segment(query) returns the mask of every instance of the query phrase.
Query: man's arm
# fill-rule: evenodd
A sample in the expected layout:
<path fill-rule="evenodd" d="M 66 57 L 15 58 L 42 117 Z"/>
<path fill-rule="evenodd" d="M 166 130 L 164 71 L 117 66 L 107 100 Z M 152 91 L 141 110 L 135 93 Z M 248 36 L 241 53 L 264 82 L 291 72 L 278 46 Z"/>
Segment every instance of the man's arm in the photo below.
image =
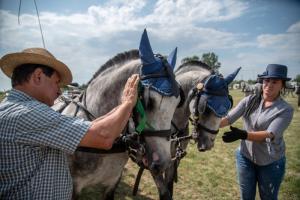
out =
<path fill-rule="evenodd" d="M 121 100 L 121 104 L 115 108 L 108 114 L 104 117 L 100 117 L 93 121 L 90 127 L 87 132 L 82 139 L 79 145 L 80 146 L 105 149 L 110 149 L 114 141 L 120 134 L 125 127 L 137 100 L 137 88 L 139 81 L 138 75 L 132 75 L 128 80 L 125 86 Z"/>

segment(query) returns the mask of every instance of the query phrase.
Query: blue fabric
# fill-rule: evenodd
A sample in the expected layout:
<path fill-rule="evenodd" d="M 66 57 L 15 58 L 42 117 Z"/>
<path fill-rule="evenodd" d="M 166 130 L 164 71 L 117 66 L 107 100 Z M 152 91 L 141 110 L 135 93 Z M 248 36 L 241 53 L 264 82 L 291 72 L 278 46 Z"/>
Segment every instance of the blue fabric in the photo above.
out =
<path fill-rule="evenodd" d="M 226 116 L 231 107 L 231 103 L 228 96 L 217 96 L 209 95 L 207 102 L 207 106 L 217 115 L 215 116 L 222 117 Z"/>
<path fill-rule="evenodd" d="M 142 35 L 139 48 L 139 53 L 142 63 L 142 65 L 140 73 L 141 77 L 146 76 L 157 75 L 161 75 L 162 77 L 147 78 L 141 80 L 142 85 L 150 88 L 165 96 L 174 96 L 178 97 L 179 93 L 179 88 L 174 76 L 173 70 L 175 66 L 176 62 L 177 52 L 177 48 L 169 55 L 167 61 L 163 64 L 162 57 L 156 56 L 153 53 L 147 33 L 146 28 Z"/>
<path fill-rule="evenodd" d="M 286 80 L 288 81 L 292 79 L 290 78 L 288 78 L 287 75 L 287 66 L 278 64 L 269 64 L 267 67 L 265 72 L 263 72 L 263 74 L 258 75 L 258 78 L 263 79 L 272 78 Z"/>
<path fill-rule="evenodd" d="M 213 75 L 209 77 L 210 78 L 206 80 L 204 84 L 204 94 L 202 95 L 206 95 L 208 96 L 207 105 L 218 117 L 225 117 L 232 106 L 229 97 L 228 85 L 232 82 L 240 70 L 242 68 L 240 67 L 235 70 L 235 71 L 224 78 L 222 76 L 218 75 Z"/>
<path fill-rule="evenodd" d="M 216 75 L 212 75 L 210 78 L 205 81 L 204 86 L 204 91 L 203 95 L 205 95 L 208 97 L 207 100 L 207 106 L 219 117 L 225 117 L 231 107 L 232 106 L 228 96 L 228 87 L 226 82 L 224 78 Z"/>
<path fill-rule="evenodd" d="M 284 157 L 272 163 L 267 165 L 261 166 L 255 164 L 250 160 L 241 154 L 238 148 L 236 152 L 236 165 L 240 189 L 241 200 L 255 200 L 256 192 L 256 185 L 258 184 L 260 198 L 263 200 L 278 200 L 278 195 L 279 189 L 285 173 L 285 168 L 286 158 Z"/>
<path fill-rule="evenodd" d="M 157 78 L 151 78 L 143 80 L 141 80 L 142 85 L 148 87 L 165 96 L 173 96 L 173 95 L 177 97 L 179 93 L 179 89 L 173 73 L 173 69 L 168 65 L 164 67 L 162 62 L 159 58 L 155 58 L 156 62 L 149 65 L 143 65 L 141 69 L 141 75 L 143 76 L 147 75 L 156 74 L 167 75 L 167 77 Z"/>

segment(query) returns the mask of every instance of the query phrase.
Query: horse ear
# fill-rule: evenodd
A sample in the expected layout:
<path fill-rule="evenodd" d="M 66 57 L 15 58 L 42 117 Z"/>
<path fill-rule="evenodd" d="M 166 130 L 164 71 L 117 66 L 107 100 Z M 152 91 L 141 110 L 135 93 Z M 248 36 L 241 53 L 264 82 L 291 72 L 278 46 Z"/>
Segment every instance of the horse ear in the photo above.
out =
<path fill-rule="evenodd" d="M 232 82 L 240 70 L 242 68 L 240 67 L 233 72 L 233 73 L 228 75 L 225 79 L 225 81 L 227 84 L 228 85 Z"/>
<path fill-rule="evenodd" d="M 168 63 L 172 66 L 173 70 L 174 70 L 176 64 L 177 54 L 177 46 L 169 55 L 167 61 L 168 59 Z"/>
<path fill-rule="evenodd" d="M 143 64 L 144 65 L 151 64 L 155 62 L 155 58 L 149 41 L 146 29 L 145 28 L 141 38 L 139 49 L 139 53 L 141 60 Z"/>

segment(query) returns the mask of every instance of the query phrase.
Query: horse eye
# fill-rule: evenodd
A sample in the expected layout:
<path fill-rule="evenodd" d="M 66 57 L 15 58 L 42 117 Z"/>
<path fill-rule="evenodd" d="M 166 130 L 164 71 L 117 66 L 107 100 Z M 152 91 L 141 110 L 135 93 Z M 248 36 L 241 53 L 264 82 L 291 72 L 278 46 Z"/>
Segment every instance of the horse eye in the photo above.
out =
<path fill-rule="evenodd" d="M 154 99 L 152 98 L 148 98 L 146 101 L 144 98 L 143 103 L 143 105 L 145 110 L 150 111 L 154 109 L 154 104 L 155 106 Z"/>
<path fill-rule="evenodd" d="M 207 107 L 206 106 L 204 113 L 206 115 L 210 114 L 211 110 Z"/>

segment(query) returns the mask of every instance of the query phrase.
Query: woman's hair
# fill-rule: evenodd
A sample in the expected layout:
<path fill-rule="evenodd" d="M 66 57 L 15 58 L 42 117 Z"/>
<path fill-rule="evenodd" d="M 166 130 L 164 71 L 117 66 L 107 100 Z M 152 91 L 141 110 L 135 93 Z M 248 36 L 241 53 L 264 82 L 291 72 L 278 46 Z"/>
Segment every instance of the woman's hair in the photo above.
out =
<path fill-rule="evenodd" d="M 250 102 L 247 108 L 246 107 L 245 117 L 247 117 L 247 119 L 250 115 L 251 114 L 259 107 L 261 101 L 262 95 L 262 90 L 261 90 L 256 94 L 254 94 L 250 96 L 249 102 Z"/>
<path fill-rule="evenodd" d="M 55 70 L 47 66 L 38 64 L 24 64 L 15 68 L 12 75 L 11 81 L 12 87 L 14 87 L 28 81 L 29 80 L 31 75 L 37 68 L 41 68 L 43 72 L 46 76 L 51 77 L 53 74 Z"/>

